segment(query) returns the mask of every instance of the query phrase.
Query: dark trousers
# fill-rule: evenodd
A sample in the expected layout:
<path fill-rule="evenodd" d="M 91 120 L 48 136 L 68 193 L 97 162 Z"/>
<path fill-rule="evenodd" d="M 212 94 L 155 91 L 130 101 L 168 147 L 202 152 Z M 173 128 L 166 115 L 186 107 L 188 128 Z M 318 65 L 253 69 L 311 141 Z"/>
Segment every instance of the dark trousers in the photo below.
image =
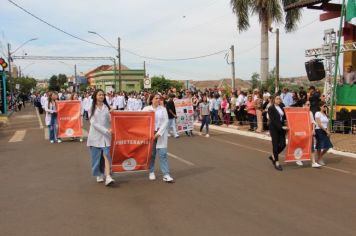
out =
<path fill-rule="evenodd" d="M 200 132 L 202 132 L 204 126 L 206 126 L 206 134 L 210 133 L 209 132 L 209 125 L 210 121 L 209 119 L 209 115 L 203 115 L 202 118 L 202 123 L 200 128 Z"/>
<path fill-rule="evenodd" d="M 284 130 L 278 131 L 270 127 L 270 134 L 272 139 L 273 153 L 273 154 L 275 161 L 279 161 L 278 155 L 283 151 L 286 146 L 286 136 L 285 138 L 286 133 Z"/>
<path fill-rule="evenodd" d="M 256 115 L 250 114 L 248 112 L 247 116 L 248 114 L 248 119 L 250 126 L 250 130 L 254 130 L 257 126 L 257 119 Z"/>

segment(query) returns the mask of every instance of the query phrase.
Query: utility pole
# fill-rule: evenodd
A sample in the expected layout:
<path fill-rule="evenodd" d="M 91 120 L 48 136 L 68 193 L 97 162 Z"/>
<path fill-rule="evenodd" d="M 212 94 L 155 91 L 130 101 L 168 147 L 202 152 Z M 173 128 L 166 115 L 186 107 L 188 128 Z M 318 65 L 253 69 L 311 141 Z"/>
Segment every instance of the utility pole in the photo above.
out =
<path fill-rule="evenodd" d="M 8 57 L 9 73 L 10 88 L 11 96 L 11 104 L 12 102 L 13 104 L 14 88 L 14 81 L 12 79 L 12 70 L 11 59 L 12 61 L 11 56 L 11 47 L 10 43 L 7 44 L 8 48 Z M 10 105 L 13 106 L 12 104 Z"/>
<path fill-rule="evenodd" d="M 232 45 L 230 49 L 231 49 L 231 54 L 232 60 L 231 64 L 232 68 L 231 66 L 232 70 L 232 89 L 234 92 L 236 88 L 235 87 L 235 65 L 234 50 L 234 45 Z"/>
<path fill-rule="evenodd" d="M 276 70 L 275 87 L 275 92 L 276 94 L 279 90 L 279 28 L 277 28 L 276 31 Z"/>
<path fill-rule="evenodd" d="M 121 40 L 119 36 L 118 38 L 118 52 L 119 68 L 119 90 L 121 93 L 122 89 L 122 85 L 121 70 Z"/>
<path fill-rule="evenodd" d="M 77 67 L 75 63 L 74 67 L 75 79 L 75 83 L 73 87 L 74 88 L 74 92 L 78 92 L 78 88 L 77 87 L 78 83 L 77 76 Z"/>
<path fill-rule="evenodd" d="M 143 64 L 144 68 L 144 77 L 146 77 L 146 65 L 145 60 Z"/>

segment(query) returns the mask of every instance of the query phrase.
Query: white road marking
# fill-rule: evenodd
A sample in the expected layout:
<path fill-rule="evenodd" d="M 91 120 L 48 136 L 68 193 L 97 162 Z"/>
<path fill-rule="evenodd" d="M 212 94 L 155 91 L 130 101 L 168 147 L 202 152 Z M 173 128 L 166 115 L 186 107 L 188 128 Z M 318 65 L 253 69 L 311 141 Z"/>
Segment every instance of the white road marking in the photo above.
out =
<path fill-rule="evenodd" d="M 186 160 L 175 155 L 171 153 L 168 153 L 169 156 L 177 160 L 190 166 L 194 166 L 194 164 L 193 163 Z"/>
<path fill-rule="evenodd" d="M 19 142 L 23 141 L 24 138 L 26 134 L 26 130 L 19 130 L 17 131 L 16 131 L 14 135 L 13 135 L 9 141 L 9 142 L 13 143 L 11 142 Z"/>
<path fill-rule="evenodd" d="M 248 146 L 239 144 L 232 142 L 216 138 L 210 138 L 212 139 L 221 142 L 229 144 L 236 146 L 238 146 L 247 149 L 258 151 L 264 153 L 270 154 L 272 153 L 261 149 L 260 149 Z M 338 172 L 346 174 L 355 175 L 356 177 L 356 173 L 349 171 L 344 170 L 337 168 L 326 166 L 321 167 L 324 168 Z M 284 157 L 286 156 L 281 154 L 281 155 L 279 156 Z"/>
<path fill-rule="evenodd" d="M 36 109 L 36 113 L 39 123 L 39 124 L 40 129 L 44 129 L 42 128 L 44 127 L 39 113 L 38 108 L 36 108 Z"/>

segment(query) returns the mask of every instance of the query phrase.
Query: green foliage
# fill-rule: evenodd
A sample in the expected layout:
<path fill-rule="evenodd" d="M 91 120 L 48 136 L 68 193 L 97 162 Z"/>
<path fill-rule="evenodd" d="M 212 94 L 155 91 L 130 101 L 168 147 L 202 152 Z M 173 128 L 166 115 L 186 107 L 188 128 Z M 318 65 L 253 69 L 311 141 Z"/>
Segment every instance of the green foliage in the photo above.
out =
<path fill-rule="evenodd" d="M 52 76 L 49 80 L 49 84 L 48 89 L 51 91 L 60 91 L 60 89 L 67 89 L 65 88 L 69 87 L 64 84 L 67 83 L 67 76 L 64 74 L 59 74 L 58 76 L 56 75 L 52 75 Z"/>
<path fill-rule="evenodd" d="M 155 76 L 151 77 L 151 89 L 157 91 L 165 91 L 171 88 L 171 87 L 175 87 L 178 91 L 179 90 L 183 88 L 183 83 L 174 80 L 170 80 L 166 79 L 163 75 L 159 76 Z"/>
<path fill-rule="evenodd" d="M 55 75 L 54 75 L 49 79 L 49 83 L 48 88 L 50 91 L 59 91 L 60 89 L 60 87 L 58 81 L 58 77 Z"/>
<path fill-rule="evenodd" d="M 22 77 L 18 78 L 14 78 L 14 86 L 19 83 L 20 87 L 19 91 L 26 94 L 31 92 L 31 89 L 34 89 L 36 86 L 37 82 L 34 78 L 26 77 Z"/>
<path fill-rule="evenodd" d="M 261 87 L 260 76 L 257 72 L 254 72 L 251 77 L 252 89 L 259 88 Z"/>

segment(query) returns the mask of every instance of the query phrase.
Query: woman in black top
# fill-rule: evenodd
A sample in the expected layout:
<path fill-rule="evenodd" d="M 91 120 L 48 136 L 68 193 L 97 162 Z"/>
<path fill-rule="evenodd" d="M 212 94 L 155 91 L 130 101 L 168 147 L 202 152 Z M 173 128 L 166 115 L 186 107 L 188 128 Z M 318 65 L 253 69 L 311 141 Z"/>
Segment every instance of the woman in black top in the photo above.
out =
<path fill-rule="evenodd" d="M 286 146 L 286 139 L 285 137 L 287 128 L 284 125 L 285 119 L 284 106 L 281 100 L 281 97 L 277 95 L 277 96 L 274 97 L 272 101 L 272 105 L 268 108 L 269 124 L 269 129 L 272 140 L 273 152 L 273 156 L 268 157 L 272 162 L 272 163 L 277 170 L 281 171 L 283 170 L 280 164 L 279 165 L 279 160 L 278 155 L 283 151 Z"/>

